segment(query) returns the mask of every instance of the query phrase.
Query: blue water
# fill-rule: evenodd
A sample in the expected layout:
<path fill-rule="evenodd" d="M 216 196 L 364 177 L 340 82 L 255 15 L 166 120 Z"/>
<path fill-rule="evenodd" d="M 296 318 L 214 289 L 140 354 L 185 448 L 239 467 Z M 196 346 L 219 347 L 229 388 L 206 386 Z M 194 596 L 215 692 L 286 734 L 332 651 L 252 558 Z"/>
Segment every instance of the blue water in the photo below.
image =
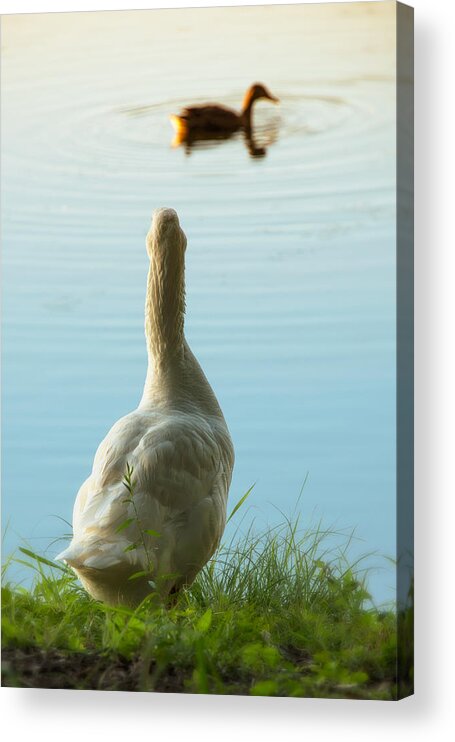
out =
<path fill-rule="evenodd" d="M 372 552 L 370 588 L 377 602 L 393 599 L 395 584 L 393 566 L 381 555 L 395 556 L 395 104 L 393 3 L 376 6 L 318 6 L 32 16 L 3 20 L 2 113 L 3 374 L 3 523 L 6 554 L 24 542 L 52 557 L 62 545 L 49 543 L 69 530 L 57 516 L 70 520 L 75 493 L 89 472 L 96 447 L 114 421 L 139 404 L 146 368 L 143 317 L 147 258 L 143 241 L 155 206 L 174 206 L 187 236 L 187 338 L 218 396 L 234 442 L 237 457 L 229 507 L 256 481 L 245 522 L 275 523 L 295 506 L 304 479 L 309 474 L 298 508 L 304 525 L 318 521 L 358 534 L 353 553 Z M 168 115 L 186 103 L 208 99 L 239 107 L 245 88 L 257 78 L 282 100 L 279 108 L 260 102 L 255 113 L 258 141 L 266 150 L 265 157 L 251 158 L 241 138 L 191 151 L 173 147 Z M 223 40 L 217 45 L 206 29 L 223 21 Z"/>

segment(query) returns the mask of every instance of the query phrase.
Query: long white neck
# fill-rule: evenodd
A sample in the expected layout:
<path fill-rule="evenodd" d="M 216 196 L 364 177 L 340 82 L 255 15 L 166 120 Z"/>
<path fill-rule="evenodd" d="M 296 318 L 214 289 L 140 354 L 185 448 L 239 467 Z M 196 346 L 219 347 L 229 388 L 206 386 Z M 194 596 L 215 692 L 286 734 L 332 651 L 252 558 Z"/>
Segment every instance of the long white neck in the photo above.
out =
<path fill-rule="evenodd" d="M 171 209 L 161 209 L 155 213 L 151 229 L 147 237 L 147 249 L 150 259 L 150 266 L 148 274 L 145 308 L 145 332 L 148 356 L 148 369 L 143 400 L 156 395 L 158 389 L 167 387 L 178 374 L 183 362 L 185 340 L 184 335 L 185 290 L 184 271 L 184 256 L 186 239 L 179 226 L 177 215 Z"/>
<path fill-rule="evenodd" d="M 156 369 L 164 369 L 181 354 L 184 336 L 184 311 L 185 305 L 184 282 L 184 265 L 176 260 L 171 253 L 152 256 L 148 276 L 145 309 L 145 332 L 149 361 Z"/>

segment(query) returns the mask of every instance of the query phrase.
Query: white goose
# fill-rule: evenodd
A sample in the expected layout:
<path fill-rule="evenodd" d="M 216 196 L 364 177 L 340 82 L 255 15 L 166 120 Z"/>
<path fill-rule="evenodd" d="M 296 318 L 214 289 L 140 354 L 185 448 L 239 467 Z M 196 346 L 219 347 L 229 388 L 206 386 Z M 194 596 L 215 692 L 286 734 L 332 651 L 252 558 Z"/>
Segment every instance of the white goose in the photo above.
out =
<path fill-rule="evenodd" d="M 146 243 L 150 260 L 145 309 L 145 332 L 148 354 L 148 370 L 142 399 L 137 409 L 116 422 L 97 450 L 91 474 L 81 487 L 76 498 L 73 514 L 73 538 L 68 548 L 57 556 L 72 567 L 89 594 L 107 603 L 135 605 L 156 588 L 164 598 L 192 581 L 217 548 L 225 526 L 227 499 L 234 461 L 234 450 L 227 426 L 216 398 L 199 364 L 189 348 L 184 335 L 184 262 L 186 239 L 174 210 L 163 208 L 155 211 Z M 134 491 L 131 499 L 123 482 L 128 465 L 133 468 Z M 131 579 L 137 572 L 148 573 Z"/>

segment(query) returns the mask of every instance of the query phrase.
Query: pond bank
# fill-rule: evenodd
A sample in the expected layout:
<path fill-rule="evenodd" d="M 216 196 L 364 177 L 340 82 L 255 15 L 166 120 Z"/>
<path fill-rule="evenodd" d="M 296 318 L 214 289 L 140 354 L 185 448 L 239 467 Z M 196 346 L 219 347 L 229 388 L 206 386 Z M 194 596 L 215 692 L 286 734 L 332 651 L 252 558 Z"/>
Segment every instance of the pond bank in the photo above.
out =
<path fill-rule="evenodd" d="M 8 583 L 8 565 L 5 570 L 2 604 L 3 683 L 8 686 L 82 688 L 118 690 L 309 697 L 391 699 L 397 696 L 397 615 L 391 608 L 381 609 L 374 606 L 367 591 L 365 572 L 348 558 L 348 544 L 333 546 L 333 533 L 320 528 L 299 532 L 298 522 L 287 521 L 281 526 L 255 535 L 251 530 L 223 547 L 170 608 L 156 602 L 153 595 L 134 610 L 122 606 L 110 607 L 89 598 L 68 568 L 59 566 L 25 548 L 20 561 L 36 573 L 31 590 Z"/>

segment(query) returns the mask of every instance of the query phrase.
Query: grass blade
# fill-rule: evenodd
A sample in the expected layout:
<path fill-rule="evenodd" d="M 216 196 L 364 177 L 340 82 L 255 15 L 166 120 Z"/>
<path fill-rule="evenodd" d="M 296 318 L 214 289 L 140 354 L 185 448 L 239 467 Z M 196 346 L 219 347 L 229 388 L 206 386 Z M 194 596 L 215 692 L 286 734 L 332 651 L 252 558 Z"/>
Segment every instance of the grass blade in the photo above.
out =
<path fill-rule="evenodd" d="M 227 519 L 226 524 L 230 521 L 235 514 L 240 508 L 244 503 L 249 496 L 255 486 L 256 483 L 254 483 L 241 498 L 235 506 Z"/>

